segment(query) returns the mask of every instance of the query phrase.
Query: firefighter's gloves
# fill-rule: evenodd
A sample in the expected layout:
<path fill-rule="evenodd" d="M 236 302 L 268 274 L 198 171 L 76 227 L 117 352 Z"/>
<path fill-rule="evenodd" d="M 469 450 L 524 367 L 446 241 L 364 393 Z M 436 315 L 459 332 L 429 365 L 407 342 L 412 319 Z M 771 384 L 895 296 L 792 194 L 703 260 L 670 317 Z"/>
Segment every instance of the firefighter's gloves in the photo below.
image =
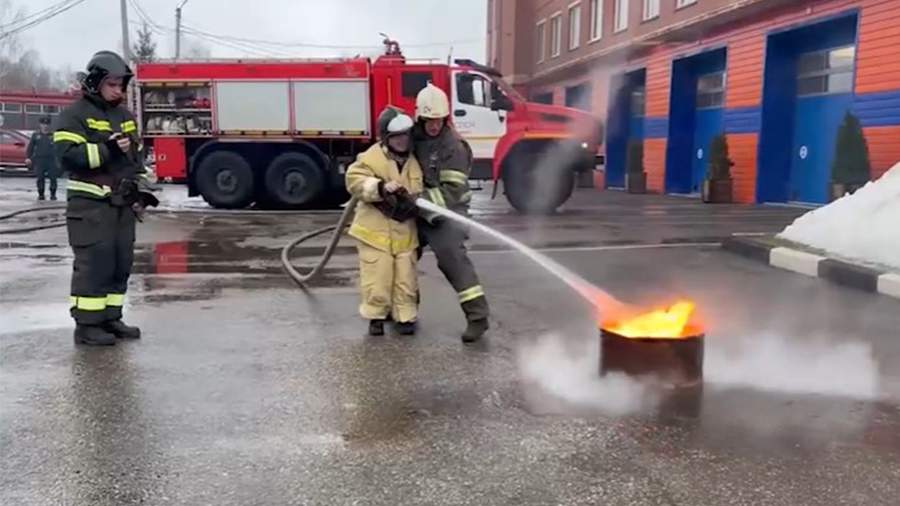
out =
<path fill-rule="evenodd" d="M 384 215 L 393 220 L 403 222 L 415 218 L 418 213 L 418 209 L 415 203 L 415 198 L 410 194 L 406 188 L 395 182 L 382 182 L 379 183 L 379 194 L 383 200 L 374 204 Z"/>
<path fill-rule="evenodd" d="M 131 148 L 131 141 L 129 137 L 118 132 L 111 134 L 105 143 L 105 145 L 113 157 L 127 156 Z"/>

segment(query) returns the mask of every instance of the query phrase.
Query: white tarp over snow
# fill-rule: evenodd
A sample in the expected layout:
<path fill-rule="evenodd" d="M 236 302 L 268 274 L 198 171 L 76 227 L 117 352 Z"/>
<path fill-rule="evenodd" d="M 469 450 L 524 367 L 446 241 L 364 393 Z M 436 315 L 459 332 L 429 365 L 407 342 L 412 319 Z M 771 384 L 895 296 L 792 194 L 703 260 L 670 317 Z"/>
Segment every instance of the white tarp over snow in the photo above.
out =
<path fill-rule="evenodd" d="M 837 256 L 868 263 L 878 264 L 900 270 L 900 162 L 877 181 L 871 182 L 853 194 L 845 196 L 828 205 L 812 211 L 800 217 L 783 231 L 778 237 L 823 250 Z"/>

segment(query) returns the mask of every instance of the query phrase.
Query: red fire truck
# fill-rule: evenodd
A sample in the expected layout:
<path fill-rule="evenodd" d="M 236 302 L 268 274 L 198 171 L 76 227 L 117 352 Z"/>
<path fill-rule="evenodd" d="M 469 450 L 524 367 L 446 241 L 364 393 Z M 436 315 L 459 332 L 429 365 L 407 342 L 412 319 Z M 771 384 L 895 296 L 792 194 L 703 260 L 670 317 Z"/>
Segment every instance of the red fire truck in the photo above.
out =
<path fill-rule="evenodd" d="M 190 195 L 201 195 L 212 207 L 242 208 L 251 204 L 277 208 L 306 208 L 343 197 L 343 173 L 356 155 L 375 141 L 374 119 L 390 103 L 414 114 L 416 95 L 429 81 L 445 90 L 451 99 L 452 120 L 457 131 L 470 143 L 475 157 L 472 179 L 502 181 L 509 202 L 520 211 L 545 212 L 554 210 L 571 196 L 576 171 L 591 170 L 601 126 L 592 116 L 574 109 L 526 102 L 496 71 L 468 60 L 456 60 L 454 65 L 406 60 L 395 42 L 386 41 L 386 53 L 373 61 L 367 58 L 312 60 L 218 60 L 198 62 L 168 61 L 140 64 L 136 68 L 137 104 L 146 144 L 151 150 L 160 179 L 187 182 Z"/>

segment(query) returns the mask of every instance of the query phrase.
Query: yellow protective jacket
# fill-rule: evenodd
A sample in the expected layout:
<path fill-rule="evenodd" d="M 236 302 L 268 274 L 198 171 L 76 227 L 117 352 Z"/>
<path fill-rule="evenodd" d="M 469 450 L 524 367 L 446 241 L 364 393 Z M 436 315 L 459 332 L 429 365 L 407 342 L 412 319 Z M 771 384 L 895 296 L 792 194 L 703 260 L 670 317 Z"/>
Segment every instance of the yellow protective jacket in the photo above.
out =
<path fill-rule="evenodd" d="M 406 188 L 411 195 L 422 193 L 423 177 L 421 168 L 412 153 L 400 171 L 397 162 L 391 159 L 382 144 L 378 143 L 359 155 L 346 173 L 346 186 L 349 193 L 359 199 L 354 219 L 348 234 L 373 248 L 392 254 L 404 253 L 415 249 L 418 245 L 414 219 L 401 222 L 388 218 L 372 204 L 382 200 L 378 191 L 379 183 L 394 181 Z"/>

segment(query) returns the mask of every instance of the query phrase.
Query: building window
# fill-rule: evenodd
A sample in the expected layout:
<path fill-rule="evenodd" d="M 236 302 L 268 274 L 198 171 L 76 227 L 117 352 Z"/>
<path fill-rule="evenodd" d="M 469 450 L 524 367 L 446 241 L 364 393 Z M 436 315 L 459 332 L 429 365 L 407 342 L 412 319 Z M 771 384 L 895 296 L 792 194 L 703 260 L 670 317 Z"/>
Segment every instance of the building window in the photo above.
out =
<path fill-rule="evenodd" d="M 634 89 L 631 94 L 630 101 L 630 108 L 631 116 L 640 117 L 645 116 L 646 101 L 645 96 L 645 88 L 642 86 Z"/>
<path fill-rule="evenodd" d="M 590 40 L 593 41 L 598 40 L 602 37 L 603 29 L 603 0 L 591 0 L 590 5 L 590 14 L 591 18 L 590 29 Z"/>
<path fill-rule="evenodd" d="M 22 111 L 22 105 L 17 103 L 7 103 L 3 105 L 3 111 L 6 112 L 21 113 Z"/>
<path fill-rule="evenodd" d="M 536 26 L 536 48 L 537 56 L 536 60 L 538 63 L 543 62 L 545 57 L 546 51 L 546 40 L 545 27 L 546 23 L 543 19 L 542 21 L 538 22 Z"/>
<path fill-rule="evenodd" d="M 626 30 L 628 26 L 628 18 L 629 14 L 628 9 L 629 0 L 616 0 L 615 7 L 615 17 L 614 32 L 620 32 Z"/>
<path fill-rule="evenodd" d="M 676 0 L 676 8 L 681 8 L 689 6 L 694 4 L 698 1 L 696 0 Z"/>
<path fill-rule="evenodd" d="M 644 0 L 643 5 L 643 20 L 646 21 L 654 19 L 659 17 L 660 11 L 660 0 Z"/>
<path fill-rule="evenodd" d="M 580 36 L 581 20 L 580 16 L 581 8 L 579 3 L 571 4 L 568 11 L 569 35 L 569 50 L 573 50 L 579 47 L 580 43 Z"/>
<path fill-rule="evenodd" d="M 797 94 L 800 96 L 826 94 L 848 93 L 853 90 L 853 71 L 855 59 L 855 46 L 847 46 L 845 47 L 813 52 L 800 55 L 797 66 L 798 70 Z"/>
<path fill-rule="evenodd" d="M 55 105 L 44 105 L 43 108 L 43 112 L 47 114 L 58 114 L 59 112 L 59 106 Z"/>
<path fill-rule="evenodd" d="M 550 22 L 550 45 L 551 57 L 559 57 L 561 50 L 561 14 L 558 13 L 551 17 Z"/>
<path fill-rule="evenodd" d="M 431 72 L 414 72 L 403 72 L 401 78 L 401 93 L 403 97 L 411 98 L 415 98 L 422 89 L 426 87 L 428 83 L 432 81 L 433 77 Z"/>
<path fill-rule="evenodd" d="M 544 93 L 540 93 L 533 95 L 531 101 L 537 103 L 551 105 L 553 104 L 553 92 L 546 92 Z"/>
<path fill-rule="evenodd" d="M 565 91 L 565 106 L 575 108 L 587 111 L 591 111 L 591 87 L 589 83 L 583 83 L 578 85 L 567 87 Z"/>
<path fill-rule="evenodd" d="M 719 108 L 724 105 L 725 87 L 725 72 L 720 71 L 699 76 L 697 83 L 697 93 L 696 106 L 698 109 L 703 108 Z"/>

